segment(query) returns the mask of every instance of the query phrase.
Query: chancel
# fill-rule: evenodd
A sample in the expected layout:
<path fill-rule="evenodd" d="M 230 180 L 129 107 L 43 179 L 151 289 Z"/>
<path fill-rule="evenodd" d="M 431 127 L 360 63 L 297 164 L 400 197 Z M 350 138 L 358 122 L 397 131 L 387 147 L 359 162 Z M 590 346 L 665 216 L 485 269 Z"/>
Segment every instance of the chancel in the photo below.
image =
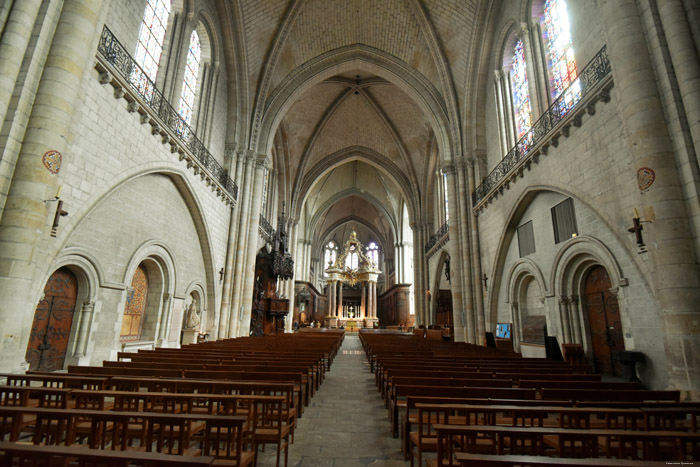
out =
<path fill-rule="evenodd" d="M 522 454 L 529 465 L 666 462 L 698 462 L 698 408 L 700 386 L 700 1 L 682 0 L 6 0 L 0 8 L 0 465 L 90 463 L 279 465 L 400 465 L 404 462 L 458 465 L 513 465 Z"/>

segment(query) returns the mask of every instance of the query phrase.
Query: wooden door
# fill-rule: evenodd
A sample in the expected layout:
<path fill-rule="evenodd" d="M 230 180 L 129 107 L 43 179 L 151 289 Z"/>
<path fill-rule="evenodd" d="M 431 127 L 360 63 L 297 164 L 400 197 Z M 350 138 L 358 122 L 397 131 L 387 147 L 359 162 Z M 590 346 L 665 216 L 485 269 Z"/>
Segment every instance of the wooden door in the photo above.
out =
<path fill-rule="evenodd" d="M 451 290 L 439 290 L 436 305 L 436 322 L 434 323 L 445 327 L 453 328 L 453 316 L 452 297 Z"/>
<path fill-rule="evenodd" d="M 597 265 L 589 274 L 586 280 L 586 302 L 590 326 L 591 338 L 596 369 L 602 374 L 617 376 L 623 374 L 619 362 L 612 362 L 612 352 L 625 350 L 619 309 L 617 297 L 610 292 L 612 285 L 608 274 L 605 268 Z"/>
<path fill-rule="evenodd" d="M 78 290 L 75 276 L 67 268 L 61 268 L 52 274 L 47 283 L 44 290 L 44 297 L 39 303 L 36 309 L 26 355 L 30 370 L 45 371 L 53 371 L 62 369 L 63 367 L 71 329 Z"/>

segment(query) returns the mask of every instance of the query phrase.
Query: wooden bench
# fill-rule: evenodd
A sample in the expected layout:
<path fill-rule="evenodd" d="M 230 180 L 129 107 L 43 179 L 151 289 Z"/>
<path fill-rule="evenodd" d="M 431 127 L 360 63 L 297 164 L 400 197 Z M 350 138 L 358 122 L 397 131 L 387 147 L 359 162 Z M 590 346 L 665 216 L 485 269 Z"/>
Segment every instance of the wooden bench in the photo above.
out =
<path fill-rule="evenodd" d="M 215 458 L 211 456 L 180 456 L 145 452 L 131 451 L 127 452 L 122 451 L 87 449 L 78 449 L 74 447 L 31 445 L 0 441 L 0 462 L 3 466 L 22 465 L 30 465 L 40 467 L 47 467 L 62 464 L 66 464 L 71 461 L 77 461 L 80 466 L 86 463 L 93 463 L 110 467 L 128 467 L 132 466 L 155 467 L 184 467 L 207 466 L 211 465 Z"/>
<path fill-rule="evenodd" d="M 616 459 L 597 458 L 593 459 L 571 458 L 560 458 L 541 456 L 494 455 L 490 454 L 468 453 L 455 453 L 455 460 L 463 467 L 471 467 L 475 466 L 486 467 L 525 467 L 569 466 L 622 467 L 654 467 L 667 466 L 668 462 L 642 461 L 638 460 Z M 448 465 L 446 464 L 440 464 L 436 462 L 429 462 L 428 465 Z"/>

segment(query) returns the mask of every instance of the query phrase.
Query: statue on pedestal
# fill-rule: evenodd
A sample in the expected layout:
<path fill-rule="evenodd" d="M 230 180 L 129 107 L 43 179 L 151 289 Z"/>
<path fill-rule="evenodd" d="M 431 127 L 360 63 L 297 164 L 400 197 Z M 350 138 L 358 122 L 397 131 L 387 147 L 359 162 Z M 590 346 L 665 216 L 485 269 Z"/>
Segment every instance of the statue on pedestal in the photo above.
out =
<path fill-rule="evenodd" d="M 196 329 L 199 327 L 201 319 L 201 311 L 197 308 L 196 304 L 196 300 L 194 298 L 188 307 L 186 312 L 185 329 L 190 330 Z"/>

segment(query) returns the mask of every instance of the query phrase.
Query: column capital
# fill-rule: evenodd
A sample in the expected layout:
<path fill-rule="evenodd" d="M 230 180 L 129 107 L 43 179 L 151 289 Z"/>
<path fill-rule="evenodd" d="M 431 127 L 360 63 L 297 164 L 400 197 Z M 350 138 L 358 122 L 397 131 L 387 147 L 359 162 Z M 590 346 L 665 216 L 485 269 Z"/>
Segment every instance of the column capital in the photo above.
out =
<path fill-rule="evenodd" d="M 455 163 L 452 161 L 443 161 L 441 164 L 441 171 L 449 175 L 453 175 L 455 172 Z"/>
<path fill-rule="evenodd" d="M 232 159 L 233 159 L 238 156 L 238 144 L 234 142 L 235 143 L 229 143 L 225 144 L 225 146 L 224 151 L 226 156 Z"/>
<path fill-rule="evenodd" d="M 493 70 L 493 75 L 494 79 L 496 82 L 500 82 L 502 78 L 502 70 L 498 69 L 494 69 L 496 70 Z"/>

